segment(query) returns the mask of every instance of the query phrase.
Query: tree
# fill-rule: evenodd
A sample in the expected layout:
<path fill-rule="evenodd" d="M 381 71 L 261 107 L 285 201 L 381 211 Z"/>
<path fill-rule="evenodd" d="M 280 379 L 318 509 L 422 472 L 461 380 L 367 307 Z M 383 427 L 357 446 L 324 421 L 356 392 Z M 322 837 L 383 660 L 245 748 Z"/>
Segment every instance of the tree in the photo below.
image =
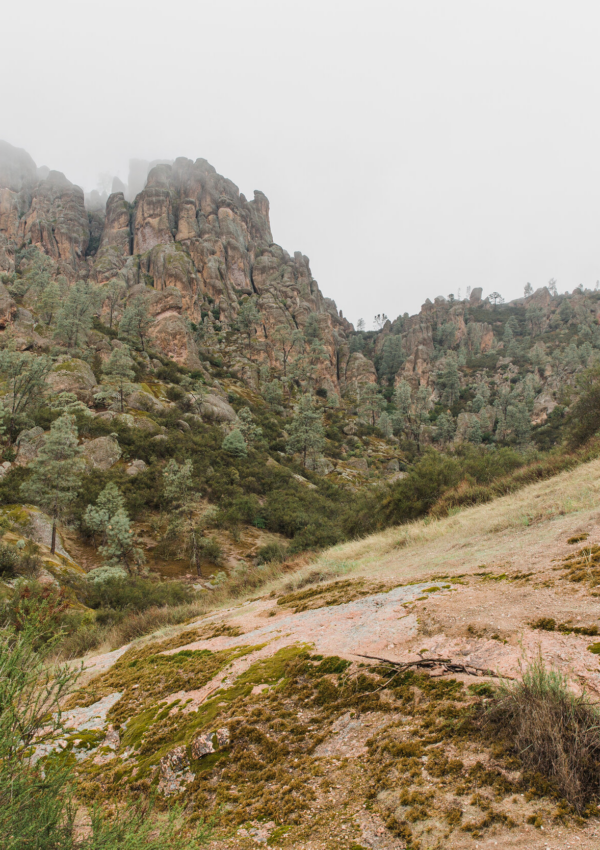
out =
<path fill-rule="evenodd" d="M 123 298 L 126 290 L 125 284 L 118 278 L 114 278 L 106 284 L 102 291 L 104 302 L 107 305 L 109 314 L 109 327 L 112 328 L 114 316 L 116 309 Z"/>
<path fill-rule="evenodd" d="M 477 418 L 473 418 L 469 425 L 467 433 L 467 440 L 472 443 L 476 445 L 482 443 L 482 435 L 481 424 Z"/>
<path fill-rule="evenodd" d="M 446 443 L 450 442 L 453 438 L 455 433 L 455 424 L 451 414 L 442 412 L 438 417 L 436 421 L 436 437 L 439 442 Z"/>
<path fill-rule="evenodd" d="M 55 332 L 54 336 L 58 338 L 70 348 L 77 348 L 84 340 L 91 326 L 93 316 L 97 308 L 97 296 L 89 281 L 79 281 L 71 287 L 65 300 L 58 312 Z"/>
<path fill-rule="evenodd" d="M 254 421 L 253 415 L 248 407 L 244 407 L 239 410 L 237 417 L 237 427 L 243 436 L 247 446 L 252 447 L 256 441 L 260 440 L 262 436 L 262 430 Z"/>
<path fill-rule="evenodd" d="M 572 407 L 568 419 L 567 425 L 570 443 L 575 447 L 583 444 L 600 430 L 600 366 L 596 366 L 581 373 L 576 380 L 579 391 L 579 396 Z"/>
<path fill-rule="evenodd" d="M 163 475 L 163 496 L 168 503 L 174 506 L 180 506 L 185 504 L 193 487 L 193 468 L 192 461 L 188 459 L 184 463 L 180 465 L 172 458 L 165 468 Z"/>
<path fill-rule="evenodd" d="M 15 436 L 16 431 L 24 424 L 27 413 L 39 405 L 43 398 L 47 387 L 45 380 L 52 366 L 52 361 L 45 355 L 35 355 L 29 352 L 19 352 L 10 347 L 0 351 L 0 376 L 5 383 L 6 393 L 3 399 L 3 404 L 7 414 L 7 420 L 6 424 L 11 438 Z"/>
<path fill-rule="evenodd" d="M 100 535 L 100 545 L 106 544 L 108 526 L 119 511 L 125 510 L 125 504 L 124 499 L 118 487 L 114 482 L 110 482 L 99 495 L 95 505 L 88 505 L 83 517 L 84 523 L 96 534 Z"/>
<path fill-rule="evenodd" d="M 384 437 L 389 438 L 393 435 L 393 429 L 392 420 L 389 414 L 385 411 L 383 411 L 380 416 L 377 424 Z"/>
<path fill-rule="evenodd" d="M 494 291 L 488 297 L 491 304 L 495 307 L 504 303 L 504 298 L 498 292 Z"/>
<path fill-rule="evenodd" d="M 412 392 L 411 388 L 406 380 L 402 380 L 395 390 L 394 395 L 394 401 L 396 408 L 396 412 L 392 418 L 395 433 L 403 433 L 409 426 L 409 420 L 411 408 Z"/>
<path fill-rule="evenodd" d="M 405 361 L 402 348 L 402 340 L 400 335 L 392 335 L 386 338 L 383 346 L 381 364 L 381 373 L 383 378 L 387 380 L 389 384 L 393 384 L 396 375 Z"/>
<path fill-rule="evenodd" d="M 98 550 L 107 566 L 124 566 L 130 573 L 133 565 L 139 566 L 144 560 L 143 552 L 137 545 L 130 519 L 126 510 L 123 498 L 117 486 L 111 482 L 105 488 L 98 497 L 95 506 L 88 506 L 84 515 L 84 521 L 93 531 L 102 535 L 102 543 Z"/>
<path fill-rule="evenodd" d="M 457 359 L 455 354 L 451 353 L 446 357 L 444 367 L 438 374 L 437 382 L 439 386 L 443 391 L 442 400 L 445 405 L 452 407 L 458 399 L 461 385 Z"/>
<path fill-rule="evenodd" d="M 311 343 L 315 340 L 321 340 L 321 330 L 319 324 L 318 315 L 312 311 L 309 315 L 305 324 L 304 331 L 304 336 L 309 343 Z"/>
<path fill-rule="evenodd" d="M 243 302 L 238 312 L 235 322 L 240 332 L 247 336 L 248 349 L 251 351 L 252 343 L 252 337 L 255 331 L 256 326 L 262 321 L 262 316 L 257 305 L 258 300 L 256 296 L 251 296 Z"/>
<path fill-rule="evenodd" d="M 113 349 L 110 356 L 103 367 L 103 371 L 104 375 L 102 383 L 111 391 L 115 391 L 119 394 L 121 410 L 122 413 L 124 409 L 124 395 L 133 392 L 135 388 L 133 381 L 135 377 L 134 364 L 127 346 L 123 345 L 122 347 Z"/>
<path fill-rule="evenodd" d="M 35 295 L 39 296 L 51 282 L 54 265 L 51 259 L 46 255 L 40 251 L 36 251 L 31 263 L 24 277 L 26 283 L 27 289 L 32 291 Z"/>
<path fill-rule="evenodd" d="M 558 295 L 557 286 L 557 281 L 555 278 L 551 278 L 548 283 L 547 287 L 552 297 L 556 297 Z"/>
<path fill-rule="evenodd" d="M 381 313 L 374 316 L 374 328 L 377 330 L 381 330 L 384 326 L 388 319 L 387 315 L 385 313 Z"/>
<path fill-rule="evenodd" d="M 275 410 L 281 408 L 283 401 L 283 390 L 281 382 L 277 380 L 274 380 L 266 383 L 263 389 L 263 396 L 268 405 Z"/>
<path fill-rule="evenodd" d="M 532 295 L 534 290 L 531 284 L 532 283 L 527 282 L 524 288 L 524 297 L 528 297 Z"/>
<path fill-rule="evenodd" d="M 41 294 L 37 303 L 37 308 L 41 319 L 46 325 L 50 325 L 59 313 L 63 300 L 66 287 L 66 282 L 63 277 L 64 283 L 57 281 L 50 281 Z"/>
<path fill-rule="evenodd" d="M 222 445 L 223 450 L 232 455 L 238 457 L 247 457 L 247 447 L 243 436 L 240 430 L 234 429 L 224 438 Z"/>
<path fill-rule="evenodd" d="M 361 333 L 365 331 L 365 327 L 366 327 L 365 321 L 363 318 L 359 318 L 357 322 L 356 331 Z"/>
<path fill-rule="evenodd" d="M 288 326 L 280 326 L 274 332 L 271 337 L 273 343 L 283 367 L 283 375 L 287 378 L 287 370 L 288 362 L 294 350 L 302 350 L 304 343 L 304 338 L 301 332 L 296 329 L 292 329 Z"/>
<path fill-rule="evenodd" d="M 78 444 L 78 435 L 74 417 L 68 414 L 64 414 L 53 422 L 50 431 L 45 437 L 37 457 L 31 464 L 31 477 L 20 487 L 23 496 L 49 513 L 52 519 L 51 553 L 54 554 L 56 549 L 56 529 L 59 518 L 63 516 L 77 496 L 79 490 L 84 469 L 84 463 L 80 456 L 81 450 Z"/>
<path fill-rule="evenodd" d="M 516 442 L 520 445 L 526 444 L 529 440 L 531 425 L 529 413 L 525 404 L 520 403 L 507 406 L 506 425 L 508 429 L 512 431 Z"/>
<path fill-rule="evenodd" d="M 137 295 L 130 302 L 124 310 L 119 326 L 119 339 L 129 343 L 145 352 L 150 330 L 155 319 L 149 315 L 147 302 L 147 298 L 142 295 Z"/>
<path fill-rule="evenodd" d="M 311 394 L 306 392 L 294 407 L 294 416 L 289 431 L 289 437 L 286 450 L 291 454 L 298 453 L 302 454 L 302 464 L 305 469 L 308 456 L 316 457 L 322 452 L 325 442 L 322 411 L 315 408 Z"/>
<path fill-rule="evenodd" d="M 368 383 L 363 385 L 359 386 L 358 399 L 358 407 L 360 414 L 369 420 L 371 425 L 374 426 L 379 415 L 385 405 L 385 400 L 379 393 L 379 389 L 376 383 Z"/>

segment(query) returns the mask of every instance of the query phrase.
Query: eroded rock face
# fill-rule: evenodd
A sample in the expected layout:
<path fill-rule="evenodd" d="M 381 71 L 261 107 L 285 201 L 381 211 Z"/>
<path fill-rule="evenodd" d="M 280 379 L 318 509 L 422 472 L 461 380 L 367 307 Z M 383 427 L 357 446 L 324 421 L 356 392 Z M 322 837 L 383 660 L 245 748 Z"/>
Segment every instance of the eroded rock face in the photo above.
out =
<path fill-rule="evenodd" d="M 149 307 L 156 320 L 153 330 L 153 343 L 169 357 L 193 368 L 199 368 L 197 344 L 190 332 L 190 323 L 202 324 L 213 348 L 220 346 L 219 331 L 234 327 L 243 299 L 255 295 L 261 316 L 253 331 L 252 361 L 281 369 L 281 355 L 276 337 L 282 328 L 303 330 L 311 315 L 316 316 L 321 346 L 320 356 L 313 365 L 315 383 L 334 393 L 344 388 L 348 370 L 352 381 L 356 380 L 356 359 L 350 363 L 346 336 L 351 327 L 330 299 L 324 298 L 311 272 L 308 258 L 297 251 L 293 256 L 272 241 L 268 198 L 257 190 L 248 201 L 233 182 L 219 175 L 206 160 L 177 159 L 172 165 L 158 165 L 149 172 L 146 184 L 131 206 L 120 191 L 109 196 L 105 211 L 85 212 L 83 191 L 58 172 L 38 170 L 28 154 L 6 144 L 0 148 L 0 270 L 13 271 L 16 252 L 30 242 L 49 256 L 70 282 L 89 277 L 100 285 L 117 278 L 127 289 L 128 299 L 139 293 L 138 286 L 161 297 L 151 297 Z M 238 341 L 241 372 L 253 380 L 253 366 L 248 364 L 248 353 Z M 12 321 L 12 306 L 8 301 L 4 310 L 0 303 L 0 320 Z M 370 380 L 363 363 L 360 380 Z"/>

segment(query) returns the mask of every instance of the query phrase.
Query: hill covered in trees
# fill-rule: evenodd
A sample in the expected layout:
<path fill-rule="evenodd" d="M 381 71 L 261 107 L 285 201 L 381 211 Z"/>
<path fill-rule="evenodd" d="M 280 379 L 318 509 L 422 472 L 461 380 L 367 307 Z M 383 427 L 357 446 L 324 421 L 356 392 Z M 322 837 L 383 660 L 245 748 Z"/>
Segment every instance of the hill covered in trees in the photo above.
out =
<path fill-rule="evenodd" d="M 272 240 L 267 197 L 257 191 L 250 202 L 204 160 L 155 165 L 135 198 L 125 185 L 104 200 L 88 198 L 61 173 L 38 169 L 26 152 L 0 143 L 0 322 L 1 436 L 0 500 L 4 538 L 0 548 L 0 579 L 8 617 L 19 617 L 27 598 L 52 596 L 56 620 L 68 621 L 75 651 L 127 636 L 113 630 L 151 605 L 176 610 L 181 618 L 199 594 L 261 582 L 276 569 L 290 569 L 304 554 L 396 523 L 482 501 L 555 473 L 595 454 L 597 372 L 600 359 L 600 292 L 582 290 L 560 295 L 554 282 L 511 303 L 477 288 L 462 300 L 451 295 L 426 302 L 417 316 L 375 316 L 375 330 L 355 329 L 316 284 L 305 255 L 289 254 Z"/>

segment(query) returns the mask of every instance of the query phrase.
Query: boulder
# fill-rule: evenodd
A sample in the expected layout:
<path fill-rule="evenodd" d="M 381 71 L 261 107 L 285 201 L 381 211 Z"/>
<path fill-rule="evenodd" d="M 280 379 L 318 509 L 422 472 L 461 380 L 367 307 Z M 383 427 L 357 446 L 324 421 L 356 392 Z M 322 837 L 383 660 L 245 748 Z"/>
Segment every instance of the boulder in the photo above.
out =
<path fill-rule="evenodd" d="M 61 360 L 63 361 L 56 364 L 46 378 L 46 382 L 55 393 L 67 392 L 72 393 L 81 401 L 88 404 L 93 401 L 93 391 L 97 383 L 95 376 L 90 367 L 85 361 L 75 358 Z"/>
<path fill-rule="evenodd" d="M 150 393 L 141 390 L 133 392 L 127 399 L 127 405 L 131 408 L 145 412 L 154 411 L 160 411 L 164 409 L 165 405 L 157 399 Z"/>
<path fill-rule="evenodd" d="M 39 451 L 44 441 L 44 432 L 41 427 L 37 426 L 31 429 L 23 431 L 18 435 L 16 442 L 18 449 L 16 458 L 14 462 L 16 466 L 26 466 L 37 457 Z"/>
<path fill-rule="evenodd" d="M 148 468 L 146 463 L 140 459 L 136 459 L 131 462 L 126 469 L 126 473 L 131 476 L 137 475 L 139 473 L 144 471 Z"/>
<path fill-rule="evenodd" d="M 95 469 L 106 470 L 112 467 L 121 458 L 122 452 L 118 442 L 113 436 L 105 436 L 91 440 L 84 444 L 83 449 L 83 458 Z"/>
<path fill-rule="evenodd" d="M 203 417 L 211 421 L 220 422 L 233 422 L 236 418 L 236 412 L 228 402 L 216 395 L 212 394 L 208 394 L 203 398 L 200 406 L 200 410 Z"/>

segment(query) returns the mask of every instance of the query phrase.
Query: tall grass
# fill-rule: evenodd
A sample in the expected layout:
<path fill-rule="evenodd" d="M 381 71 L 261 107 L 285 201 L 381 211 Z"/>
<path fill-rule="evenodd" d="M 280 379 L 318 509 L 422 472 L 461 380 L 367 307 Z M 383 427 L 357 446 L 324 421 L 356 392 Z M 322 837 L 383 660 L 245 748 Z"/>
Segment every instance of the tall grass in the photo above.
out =
<path fill-rule="evenodd" d="M 547 668 L 539 656 L 524 673 L 522 680 L 500 686 L 488 706 L 483 721 L 519 755 L 525 770 L 545 776 L 580 814 L 600 793 L 600 710 L 588 700 L 587 695 L 576 696 L 570 691 L 566 678 L 560 673 Z"/>

